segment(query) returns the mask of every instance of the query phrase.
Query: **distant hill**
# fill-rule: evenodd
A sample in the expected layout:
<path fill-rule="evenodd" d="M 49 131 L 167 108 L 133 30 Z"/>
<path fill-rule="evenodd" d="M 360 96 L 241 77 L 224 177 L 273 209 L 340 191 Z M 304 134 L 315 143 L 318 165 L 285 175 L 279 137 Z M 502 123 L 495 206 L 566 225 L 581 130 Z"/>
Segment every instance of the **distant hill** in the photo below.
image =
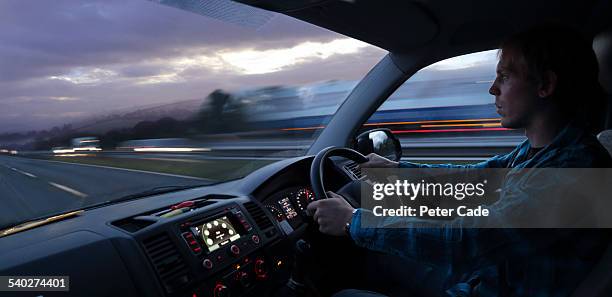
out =
<path fill-rule="evenodd" d="M 78 131 L 87 132 L 99 134 L 104 133 L 113 129 L 125 128 L 129 128 L 142 121 L 154 121 L 166 117 L 171 117 L 178 120 L 182 120 L 187 119 L 195 115 L 198 111 L 204 99 L 194 99 L 190 100 L 180 101 L 156 106 L 138 107 L 123 111 L 117 111 L 107 115 L 94 117 L 94 118 L 72 124 L 73 130 Z"/>
<path fill-rule="evenodd" d="M 18 147 L 32 142 L 37 138 L 46 138 L 59 136 L 68 133 L 74 133 L 83 132 L 95 134 L 103 134 L 113 129 L 130 128 L 143 121 L 156 121 L 165 117 L 169 117 L 179 120 L 184 120 L 189 118 L 197 113 L 204 99 L 193 99 L 158 105 L 142 106 L 113 111 L 86 119 L 69 123 L 63 123 L 52 128 L 42 129 L 31 129 L 21 132 L 0 133 L 0 148 L 7 147 Z"/>

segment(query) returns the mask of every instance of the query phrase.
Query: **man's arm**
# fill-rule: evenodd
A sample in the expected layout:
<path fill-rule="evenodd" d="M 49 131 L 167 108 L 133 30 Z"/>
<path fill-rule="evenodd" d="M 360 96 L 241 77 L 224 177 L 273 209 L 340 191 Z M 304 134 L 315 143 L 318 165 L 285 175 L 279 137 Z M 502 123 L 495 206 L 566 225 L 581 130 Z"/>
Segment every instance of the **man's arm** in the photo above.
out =
<path fill-rule="evenodd" d="M 503 168 L 510 167 L 509 164 L 514 158 L 520 147 L 516 147 L 512 152 L 504 155 L 498 155 L 490 158 L 482 162 L 471 164 L 464 164 L 460 165 L 456 164 L 426 164 L 416 163 L 405 161 L 399 161 L 399 168 Z"/>
<path fill-rule="evenodd" d="M 553 174 L 549 171 L 529 168 L 528 176 L 515 175 L 512 180 L 505 185 L 500 200 L 487 207 L 490 216 L 472 217 L 459 217 L 449 221 L 439 220 L 426 220 L 410 217 L 376 217 L 371 211 L 360 209 L 351 217 L 350 228 L 350 236 L 357 245 L 370 249 L 400 256 L 405 258 L 437 264 L 468 264 L 473 261 L 485 259 L 494 262 L 503 258 L 514 256 L 524 256 L 534 251 L 546 249 L 559 238 L 560 233 L 565 236 L 573 230 L 561 229 L 562 225 L 573 221 L 555 221 L 557 215 L 569 209 L 574 209 L 573 213 L 579 216 L 570 218 L 577 221 L 590 218 L 591 213 L 581 211 L 590 209 L 587 199 L 577 200 L 575 195 L 570 191 L 586 177 L 566 174 Z M 558 224 L 557 229 L 548 229 L 544 233 L 539 229 L 551 222 Z"/>

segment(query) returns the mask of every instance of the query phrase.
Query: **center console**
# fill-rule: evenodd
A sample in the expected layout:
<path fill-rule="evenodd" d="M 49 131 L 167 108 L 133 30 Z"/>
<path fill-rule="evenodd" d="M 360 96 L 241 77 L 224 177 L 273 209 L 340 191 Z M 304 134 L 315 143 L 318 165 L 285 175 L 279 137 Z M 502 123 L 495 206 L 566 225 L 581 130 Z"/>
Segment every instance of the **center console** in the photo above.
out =
<path fill-rule="evenodd" d="M 188 247 L 192 253 L 198 260 L 201 265 L 201 276 L 212 276 L 220 272 L 219 276 L 198 291 L 205 291 L 212 288 L 212 296 L 229 296 L 230 292 L 236 295 L 249 288 L 256 281 L 264 281 L 269 277 L 265 257 L 251 254 L 262 245 L 262 235 L 251 224 L 243 212 L 236 206 L 211 215 L 199 218 L 193 218 L 181 223 L 179 227 L 184 245 Z"/>
<path fill-rule="evenodd" d="M 279 258 L 276 253 L 265 254 L 280 238 L 279 231 L 262 206 L 257 203 L 240 198 L 230 200 L 209 202 L 205 205 L 191 202 L 179 204 L 179 215 L 160 218 L 159 213 L 170 213 L 164 211 L 137 217 L 137 219 L 156 217 L 157 230 L 165 229 L 165 232 L 145 232 L 157 234 L 143 236 L 142 245 L 158 276 L 167 296 L 211 297 L 234 296 L 258 296 L 274 278 L 274 273 L 285 268 L 286 258 Z"/>

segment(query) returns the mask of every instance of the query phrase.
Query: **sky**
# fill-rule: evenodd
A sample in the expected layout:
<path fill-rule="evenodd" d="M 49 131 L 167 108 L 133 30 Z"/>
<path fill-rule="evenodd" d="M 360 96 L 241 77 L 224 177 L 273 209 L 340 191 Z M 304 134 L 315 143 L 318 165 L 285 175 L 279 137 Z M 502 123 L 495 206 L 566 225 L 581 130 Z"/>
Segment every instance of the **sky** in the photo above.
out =
<path fill-rule="evenodd" d="M 240 90 L 262 86 L 285 85 L 297 85 L 334 79 L 359 80 L 385 55 L 386 51 L 336 33 L 276 13 L 263 24 L 248 26 L 220 20 L 144 0 L 106 0 L 92 1 L 56 0 L 49 1 L 29 0 L 2 0 L 0 4 L 0 133 L 43 129 L 121 110 L 206 97 L 213 89 Z"/>

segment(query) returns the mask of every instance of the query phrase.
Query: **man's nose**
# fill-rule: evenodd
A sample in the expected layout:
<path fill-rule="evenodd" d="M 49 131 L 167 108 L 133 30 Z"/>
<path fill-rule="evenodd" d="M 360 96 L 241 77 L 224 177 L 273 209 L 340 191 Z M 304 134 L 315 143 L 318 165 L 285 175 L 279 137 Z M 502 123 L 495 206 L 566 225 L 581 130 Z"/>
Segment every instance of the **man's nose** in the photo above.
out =
<path fill-rule="evenodd" d="M 494 81 L 489 90 L 489 94 L 493 95 L 494 96 L 498 96 L 500 92 L 498 87 L 496 85 L 496 81 Z"/>

